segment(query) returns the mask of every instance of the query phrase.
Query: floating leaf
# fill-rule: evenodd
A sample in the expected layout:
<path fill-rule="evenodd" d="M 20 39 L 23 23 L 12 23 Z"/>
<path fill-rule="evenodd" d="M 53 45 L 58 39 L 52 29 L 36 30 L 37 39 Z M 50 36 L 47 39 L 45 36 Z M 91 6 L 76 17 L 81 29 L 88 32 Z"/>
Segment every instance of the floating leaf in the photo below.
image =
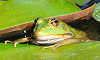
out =
<path fill-rule="evenodd" d="M 5 45 L 2 43 L 0 43 L 0 46 L 3 46 L 1 47 L 0 48 L 0 60 L 12 60 L 10 59 L 15 60 L 78 60 L 76 59 L 83 60 L 99 60 L 100 58 L 100 42 L 89 42 L 85 43 L 82 43 L 67 45 L 57 48 L 54 52 L 52 52 L 52 48 L 42 50 L 43 46 L 26 45 L 25 47 L 25 44 L 18 44 L 17 48 L 13 48 L 13 44 L 9 44 Z M 1 48 L 3 47 L 7 47 L 8 48 Z"/>
<path fill-rule="evenodd" d="M 89 19 L 92 16 L 92 13 L 93 13 L 96 4 L 94 4 L 94 5 L 86 9 L 79 12 L 73 13 L 67 15 L 60 15 L 60 16 L 56 16 L 54 18 L 57 18 L 59 20 L 63 21 L 63 22 L 67 22 L 68 23 L 68 22 L 71 22 L 77 20 L 77 19 L 83 20 L 83 19 Z M 15 26 L 15 24 L 13 24 L 14 22 L 17 22 L 18 23 L 20 20 L 17 21 L 17 19 L 8 23 L 9 24 L 12 25 L 13 27 L 11 27 L 8 25 L 7 24 L 0 25 L 0 26 L 3 26 L 1 28 L 7 28 L 7 29 L 5 29 L 0 31 L 0 34 L 4 34 L 9 32 L 12 32 L 12 31 L 17 31 L 17 30 L 25 30 L 25 29 L 29 29 L 32 26 L 33 23 L 31 22 L 30 23 L 25 23 L 24 21 L 26 21 L 22 19 L 22 20 L 24 24 L 19 23 L 22 25 Z M 47 18 L 44 18 L 48 20 L 50 17 Z M 27 20 L 27 22 L 29 22 L 29 20 Z M 19 18 L 22 18 L 19 16 Z M 7 28 L 8 26 L 9 28 Z M 1 22 L 0 23 L 2 24 Z M 11 24 L 11 23 L 13 23 Z M 34 16 L 34 15 L 33 16 Z M 16 17 L 15 17 L 16 18 Z M 14 25 L 14 26 L 13 26 Z"/>
<path fill-rule="evenodd" d="M 0 6 L 3 6 L 1 5 L 7 1 L 0 1 Z"/>
<path fill-rule="evenodd" d="M 100 3 L 98 3 L 95 8 L 93 13 L 93 17 L 98 21 L 100 22 Z"/>
<path fill-rule="evenodd" d="M 91 0 L 68 0 L 71 1 L 74 3 L 76 3 L 80 5 L 81 6 L 89 2 Z"/>
<path fill-rule="evenodd" d="M 45 18 L 50 17 L 54 17 L 58 16 L 65 15 L 81 11 L 80 8 L 79 8 L 72 3 L 68 1 L 64 0 L 54 0 L 52 3 L 51 0 L 23 0 L 25 1 L 21 0 L 9 0 L 3 4 L 2 5 L 1 7 L 0 5 L 0 30 L 6 29 L 6 28 L 14 26 L 21 25 L 21 24 L 29 22 L 34 21 L 35 18 L 39 17 L 43 17 Z M 5 22 L 7 23 L 4 23 Z"/>

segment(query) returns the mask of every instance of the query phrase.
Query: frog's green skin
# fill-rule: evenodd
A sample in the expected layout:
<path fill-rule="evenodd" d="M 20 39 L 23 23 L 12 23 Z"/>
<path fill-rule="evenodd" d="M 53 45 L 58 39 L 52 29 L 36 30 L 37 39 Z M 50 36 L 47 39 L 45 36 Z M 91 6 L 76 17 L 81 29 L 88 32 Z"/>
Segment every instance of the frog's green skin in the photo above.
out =
<path fill-rule="evenodd" d="M 73 40 L 77 42 L 83 42 L 87 40 L 87 36 L 86 33 L 77 29 L 75 29 L 71 27 L 65 23 L 61 21 L 56 20 L 59 22 L 54 26 L 53 25 L 55 24 L 53 24 L 56 19 L 52 21 L 51 20 L 53 19 L 48 20 L 50 21 L 45 20 L 42 18 L 40 18 L 37 22 L 37 26 L 38 24 L 37 28 L 36 26 L 34 30 L 36 38 L 37 38 L 37 43 L 42 44 L 52 44 L 57 43 L 64 40 L 68 40 L 71 39 L 71 42 Z M 56 41 L 57 40 L 59 41 Z"/>
<path fill-rule="evenodd" d="M 36 26 L 34 30 L 38 45 L 39 44 L 56 44 L 51 46 L 45 47 L 43 49 L 45 48 L 54 47 L 54 48 L 53 52 L 57 47 L 68 44 L 77 43 L 88 41 L 89 41 L 85 32 L 81 31 L 77 29 L 75 29 L 71 27 L 65 23 L 61 21 L 58 21 L 58 20 L 53 18 L 48 21 L 43 19 L 44 18 L 39 18 L 41 19 L 37 20 L 37 28 Z M 54 21 L 57 21 L 59 22 L 58 23 L 54 23 Z"/>
<path fill-rule="evenodd" d="M 34 38 L 35 35 L 36 40 L 35 40 L 37 44 L 46 44 L 44 45 L 52 44 L 56 44 L 52 46 L 48 46 L 51 47 L 55 47 L 54 51 L 57 47 L 68 44 L 77 43 L 84 42 L 88 40 L 86 33 L 77 29 L 75 29 L 71 27 L 65 23 L 54 18 L 50 19 L 49 18 L 49 22 L 48 20 L 44 20 L 43 18 L 38 18 L 37 21 L 36 25 L 33 31 L 35 33 L 31 36 Z M 27 41 L 31 40 L 32 42 L 33 40 L 34 39 L 29 39 L 29 36 L 26 40 Z M 20 40 L 15 42 L 15 40 L 14 43 L 18 42 L 16 43 L 19 43 L 20 42 L 21 38 Z M 23 39 L 21 40 L 24 40 L 24 43 L 25 41 L 25 39 Z M 45 47 L 43 48 L 47 48 L 49 47 Z M 28 38 L 29 40 L 27 40 Z M 21 41 L 22 43 L 23 41 Z"/>

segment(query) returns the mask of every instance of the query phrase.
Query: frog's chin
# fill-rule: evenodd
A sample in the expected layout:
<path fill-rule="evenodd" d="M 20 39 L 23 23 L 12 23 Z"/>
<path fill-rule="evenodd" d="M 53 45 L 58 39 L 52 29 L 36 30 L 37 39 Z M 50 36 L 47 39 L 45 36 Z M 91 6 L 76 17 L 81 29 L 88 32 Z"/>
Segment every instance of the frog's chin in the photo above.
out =
<path fill-rule="evenodd" d="M 58 43 L 64 40 L 66 40 L 73 37 L 75 35 L 70 34 L 69 36 L 69 34 L 61 35 L 57 34 L 59 35 L 49 35 L 39 36 L 35 37 L 37 38 L 37 41 L 35 41 L 39 44 L 53 44 Z"/>

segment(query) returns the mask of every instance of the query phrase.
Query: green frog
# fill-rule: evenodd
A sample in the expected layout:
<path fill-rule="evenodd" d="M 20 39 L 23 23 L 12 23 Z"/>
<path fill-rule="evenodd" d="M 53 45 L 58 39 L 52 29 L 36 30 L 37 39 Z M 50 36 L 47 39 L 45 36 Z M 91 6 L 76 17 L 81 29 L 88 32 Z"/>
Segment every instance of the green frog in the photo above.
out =
<path fill-rule="evenodd" d="M 20 40 L 16 40 L 12 42 L 8 40 L 6 41 L 5 42 L 6 45 L 8 41 L 9 42 L 14 43 L 14 47 L 16 47 L 17 44 L 20 43 L 28 41 L 34 42 L 34 40 L 36 44 L 39 45 L 49 45 L 51 46 L 43 47 L 43 49 L 48 48 L 54 47 L 52 48 L 54 48 L 53 51 L 58 47 L 69 44 L 78 43 L 89 41 L 89 39 L 87 37 L 86 33 L 80 30 L 73 28 L 65 23 L 61 21 L 56 19 L 57 18 L 51 18 L 48 20 L 43 19 L 45 18 L 40 17 L 36 19 L 35 20 L 36 24 L 34 29 L 33 30 L 31 37 L 33 38 L 28 37 L 19 39 Z M 36 39 L 31 39 L 34 38 Z"/>

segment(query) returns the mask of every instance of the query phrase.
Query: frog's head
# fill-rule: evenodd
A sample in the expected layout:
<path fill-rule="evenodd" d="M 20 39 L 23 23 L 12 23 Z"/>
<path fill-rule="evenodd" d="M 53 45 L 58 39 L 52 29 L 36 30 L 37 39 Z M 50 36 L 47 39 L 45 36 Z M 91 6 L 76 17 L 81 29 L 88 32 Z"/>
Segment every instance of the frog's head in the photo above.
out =
<path fill-rule="evenodd" d="M 51 43 L 56 43 L 65 39 L 72 38 L 74 35 L 70 30 L 69 26 L 65 23 L 56 19 L 57 18 L 53 18 L 49 19 L 49 21 L 42 18 L 38 18 L 34 20 L 36 21 L 34 22 L 37 22 L 34 30 L 34 33 L 37 39 L 37 42 L 42 44 L 46 43 L 44 44 L 48 43 L 53 44 Z"/>

